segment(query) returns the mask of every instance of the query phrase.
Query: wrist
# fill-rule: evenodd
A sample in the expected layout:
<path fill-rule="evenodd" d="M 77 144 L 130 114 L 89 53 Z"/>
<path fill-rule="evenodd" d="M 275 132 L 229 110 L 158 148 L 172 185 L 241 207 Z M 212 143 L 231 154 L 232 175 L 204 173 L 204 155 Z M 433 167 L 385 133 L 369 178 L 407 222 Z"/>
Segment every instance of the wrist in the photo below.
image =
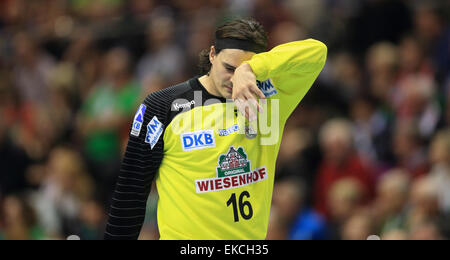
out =
<path fill-rule="evenodd" d="M 250 65 L 246 62 L 242 63 L 239 67 L 238 65 L 238 68 L 236 68 L 236 72 L 238 70 L 242 72 L 252 72 L 250 73 L 254 74 L 253 70 Z"/>
<path fill-rule="evenodd" d="M 237 68 L 236 67 L 235 75 L 239 75 L 237 76 L 240 77 L 251 80 L 256 80 L 256 76 L 251 67 L 249 64 L 244 62 Z"/>

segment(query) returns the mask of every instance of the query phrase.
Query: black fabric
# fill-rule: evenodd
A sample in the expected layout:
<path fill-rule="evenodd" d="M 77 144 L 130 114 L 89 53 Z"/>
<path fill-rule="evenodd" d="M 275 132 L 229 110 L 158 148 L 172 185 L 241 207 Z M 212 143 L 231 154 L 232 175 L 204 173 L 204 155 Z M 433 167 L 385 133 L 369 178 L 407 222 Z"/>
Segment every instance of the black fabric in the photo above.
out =
<path fill-rule="evenodd" d="M 15 193 L 19 193 L 29 188 L 29 186 L 26 181 L 25 174 L 26 170 L 33 162 L 22 148 L 13 143 L 11 140 L 6 138 L 2 141 L 0 136 L 0 199 L 5 196 L 10 195 Z"/>
<path fill-rule="evenodd" d="M 104 237 L 105 240 L 134 240 L 138 238 L 145 216 L 147 199 L 151 189 L 152 182 L 160 166 L 163 157 L 164 143 L 163 139 L 164 131 L 152 150 L 149 144 L 145 142 L 147 125 L 155 115 L 165 128 L 170 123 L 168 120 L 171 113 L 171 105 L 173 101 L 187 92 L 192 92 L 191 87 L 185 82 L 176 86 L 152 93 L 145 99 L 143 103 L 146 107 L 141 131 L 138 137 L 130 135 L 125 154 L 123 159 L 112 200 Z"/>
<path fill-rule="evenodd" d="M 215 47 L 217 50 L 230 49 L 238 49 L 246 51 L 250 51 L 256 53 L 260 53 L 265 51 L 265 47 L 257 44 L 253 42 L 239 39 L 229 38 L 217 38 L 219 39 L 215 39 Z"/>

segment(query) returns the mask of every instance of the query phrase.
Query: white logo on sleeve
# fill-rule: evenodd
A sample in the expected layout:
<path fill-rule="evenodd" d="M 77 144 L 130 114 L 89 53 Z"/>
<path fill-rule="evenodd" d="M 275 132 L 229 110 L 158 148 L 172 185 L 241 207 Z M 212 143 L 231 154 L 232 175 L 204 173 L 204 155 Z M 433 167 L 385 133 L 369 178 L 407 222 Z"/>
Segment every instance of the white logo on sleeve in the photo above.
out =
<path fill-rule="evenodd" d="M 193 100 L 188 102 L 182 103 L 175 103 L 174 101 L 173 106 L 173 111 L 179 111 L 180 107 L 182 109 L 190 109 L 192 105 L 195 105 L 195 101 Z"/>
<path fill-rule="evenodd" d="M 257 85 L 259 89 L 263 92 L 266 97 L 271 97 L 277 94 L 278 93 L 277 90 L 276 90 L 272 80 L 270 79 L 267 80 L 262 82 L 258 81 L 257 80 Z"/>
<path fill-rule="evenodd" d="M 162 134 L 163 130 L 163 125 L 158 119 L 156 116 L 154 116 L 147 126 L 147 132 L 145 140 L 145 143 L 149 143 L 151 147 L 151 149 L 153 149 Z"/>
<path fill-rule="evenodd" d="M 137 112 L 136 113 L 134 118 L 132 127 L 131 132 L 130 134 L 137 137 L 140 133 L 144 119 L 145 109 L 146 111 L 146 106 L 142 104 L 141 104 Z"/>
<path fill-rule="evenodd" d="M 201 130 L 199 131 L 198 131 L 186 133 L 181 134 L 181 142 L 182 148 L 184 152 L 200 149 L 211 148 L 215 148 L 216 146 L 214 134 L 214 130 Z"/>

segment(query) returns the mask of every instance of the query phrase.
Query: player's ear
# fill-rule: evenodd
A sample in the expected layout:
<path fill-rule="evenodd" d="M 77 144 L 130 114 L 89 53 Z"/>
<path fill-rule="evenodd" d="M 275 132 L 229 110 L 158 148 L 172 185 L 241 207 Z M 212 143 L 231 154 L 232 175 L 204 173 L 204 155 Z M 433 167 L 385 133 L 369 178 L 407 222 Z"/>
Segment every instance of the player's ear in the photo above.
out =
<path fill-rule="evenodd" d="M 216 54 L 215 47 L 213 46 L 211 46 L 209 56 L 210 63 L 212 64 L 216 56 Z"/>

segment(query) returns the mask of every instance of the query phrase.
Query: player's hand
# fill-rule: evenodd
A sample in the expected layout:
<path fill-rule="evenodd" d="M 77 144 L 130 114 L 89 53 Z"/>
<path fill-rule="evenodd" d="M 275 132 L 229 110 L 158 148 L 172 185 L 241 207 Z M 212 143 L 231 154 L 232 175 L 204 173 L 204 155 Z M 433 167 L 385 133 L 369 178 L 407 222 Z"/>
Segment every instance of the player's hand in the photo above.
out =
<path fill-rule="evenodd" d="M 235 71 L 233 76 L 231 80 L 233 84 L 232 94 L 232 98 L 241 114 L 245 116 L 250 122 L 257 120 L 257 112 L 263 113 L 263 109 L 258 102 L 256 98 L 260 98 L 265 103 L 265 96 L 263 92 L 257 87 L 256 81 L 256 77 L 253 71 L 248 63 L 242 63 Z"/>

